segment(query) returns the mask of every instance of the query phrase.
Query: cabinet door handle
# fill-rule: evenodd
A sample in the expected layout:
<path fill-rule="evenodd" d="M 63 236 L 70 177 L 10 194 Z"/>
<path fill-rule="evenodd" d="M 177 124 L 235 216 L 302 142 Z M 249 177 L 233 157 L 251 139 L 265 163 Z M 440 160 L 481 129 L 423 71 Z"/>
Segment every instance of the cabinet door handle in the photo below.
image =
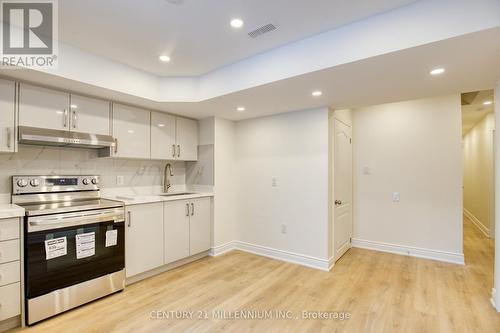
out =
<path fill-rule="evenodd" d="M 186 203 L 186 216 L 189 216 L 190 214 L 189 207 L 189 203 Z"/>
<path fill-rule="evenodd" d="M 68 119 L 68 110 L 66 109 L 64 109 L 63 118 L 63 127 L 65 128 L 67 127 Z"/>
<path fill-rule="evenodd" d="M 176 153 L 176 147 L 174 143 L 172 146 L 172 157 L 174 157 L 175 159 Z"/>
<path fill-rule="evenodd" d="M 73 112 L 73 116 L 72 127 L 76 129 L 77 125 L 77 111 L 76 109 L 71 112 Z"/>
<path fill-rule="evenodd" d="M 179 145 L 177 145 L 178 149 L 177 157 L 180 158 L 181 152 L 181 146 Z"/>
<path fill-rule="evenodd" d="M 118 140 L 116 137 L 114 140 L 114 153 L 117 154 L 118 150 Z"/>
<path fill-rule="evenodd" d="M 193 216 L 195 211 L 194 208 L 194 203 L 191 203 L 191 216 Z"/>
<path fill-rule="evenodd" d="M 131 215 L 131 211 L 129 211 L 127 212 L 128 218 L 128 224 L 127 222 L 128 227 L 131 227 L 131 219 L 132 219 Z"/>
<path fill-rule="evenodd" d="M 6 130 L 7 140 L 7 144 L 6 142 L 7 148 L 9 148 L 10 150 L 12 143 L 12 132 L 10 127 L 7 127 Z"/>

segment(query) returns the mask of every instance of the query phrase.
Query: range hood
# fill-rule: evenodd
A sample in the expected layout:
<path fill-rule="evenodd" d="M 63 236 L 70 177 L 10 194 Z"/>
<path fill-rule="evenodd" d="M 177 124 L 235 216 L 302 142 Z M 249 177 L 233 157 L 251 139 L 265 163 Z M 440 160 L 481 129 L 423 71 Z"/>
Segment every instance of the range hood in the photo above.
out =
<path fill-rule="evenodd" d="M 48 146 L 68 147 L 87 148 L 94 148 L 96 149 L 108 147 L 112 147 L 116 144 L 113 136 L 75 132 L 66 131 L 23 126 L 18 126 L 18 132 L 19 144 L 39 145 Z"/>

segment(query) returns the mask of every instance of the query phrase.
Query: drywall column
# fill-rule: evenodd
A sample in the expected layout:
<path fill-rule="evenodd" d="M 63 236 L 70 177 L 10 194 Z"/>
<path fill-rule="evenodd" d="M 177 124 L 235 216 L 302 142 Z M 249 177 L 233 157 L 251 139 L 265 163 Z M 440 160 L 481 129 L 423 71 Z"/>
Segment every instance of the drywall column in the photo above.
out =
<path fill-rule="evenodd" d="M 500 135 L 497 129 L 495 136 L 495 247 L 494 280 L 494 287 L 492 295 L 492 300 L 498 312 L 500 312 Z M 495 123 L 500 125 L 500 79 L 497 83 L 495 90 Z M 500 129 L 500 126 L 495 128 Z"/>

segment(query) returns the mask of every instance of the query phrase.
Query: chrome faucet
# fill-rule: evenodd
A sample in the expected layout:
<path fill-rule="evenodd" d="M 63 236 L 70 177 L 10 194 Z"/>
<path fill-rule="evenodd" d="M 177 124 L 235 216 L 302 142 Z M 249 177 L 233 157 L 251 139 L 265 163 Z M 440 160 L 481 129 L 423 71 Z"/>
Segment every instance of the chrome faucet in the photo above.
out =
<path fill-rule="evenodd" d="M 173 169 L 170 163 L 167 163 L 164 169 L 164 180 L 163 187 L 164 193 L 168 193 L 168 191 L 171 186 L 170 181 L 170 177 L 174 176 L 173 171 Z"/>

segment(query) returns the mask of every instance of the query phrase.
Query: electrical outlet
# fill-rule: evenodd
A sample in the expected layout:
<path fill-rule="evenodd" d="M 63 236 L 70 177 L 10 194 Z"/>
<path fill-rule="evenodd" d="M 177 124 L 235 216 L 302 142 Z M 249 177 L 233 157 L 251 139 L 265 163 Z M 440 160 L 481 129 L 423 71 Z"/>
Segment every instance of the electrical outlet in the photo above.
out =
<path fill-rule="evenodd" d="M 281 224 L 281 232 L 282 234 L 286 234 L 287 232 L 287 225 L 285 224 Z"/>
<path fill-rule="evenodd" d="M 116 184 L 119 185 L 124 185 L 124 176 L 116 176 Z"/>

